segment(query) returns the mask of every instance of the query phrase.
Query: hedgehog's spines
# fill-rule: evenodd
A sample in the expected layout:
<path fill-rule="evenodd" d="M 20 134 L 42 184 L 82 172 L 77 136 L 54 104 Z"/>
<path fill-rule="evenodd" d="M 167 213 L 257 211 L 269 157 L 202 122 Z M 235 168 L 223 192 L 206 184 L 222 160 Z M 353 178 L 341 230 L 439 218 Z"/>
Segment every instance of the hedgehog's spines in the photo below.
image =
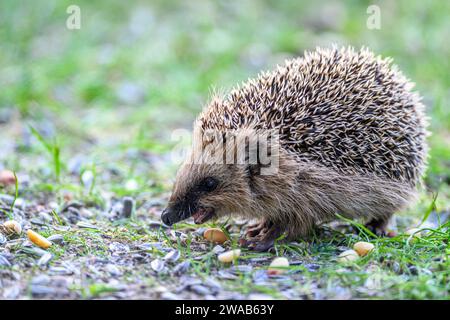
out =
<path fill-rule="evenodd" d="M 416 184 L 424 169 L 426 160 L 426 121 L 419 95 L 411 91 L 414 86 L 392 63 L 392 59 L 376 56 L 364 46 L 359 52 L 350 47 L 337 49 L 335 45 L 331 50 L 318 48 L 312 52 L 305 52 L 304 57 L 286 61 L 284 65 L 278 66 L 271 72 L 261 72 L 256 79 L 250 79 L 234 89 L 220 101 L 215 100 L 202 114 L 197 121 L 202 128 L 225 129 L 237 129 L 253 125 L 260 129 L 278 128 L 285 148 L 304 161 L 318 161 L 326 166 L 347 174 L 363 174 L 372 173 L 392 179 Z"/>

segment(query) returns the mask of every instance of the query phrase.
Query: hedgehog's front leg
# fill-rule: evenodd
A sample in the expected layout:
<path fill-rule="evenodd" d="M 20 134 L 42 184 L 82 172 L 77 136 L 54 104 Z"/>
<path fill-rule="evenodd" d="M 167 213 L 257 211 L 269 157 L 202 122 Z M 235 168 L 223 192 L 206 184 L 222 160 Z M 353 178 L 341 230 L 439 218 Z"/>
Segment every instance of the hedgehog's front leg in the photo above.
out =
<path fill-rule="evenodd" d="M 380 217 L 371 219 L 366 225 L 367 228 L 375 234 L 380 237 L 391 236 L 396 234 L 394 233 L 389 233 L 388 231 L 388 227 L 390 223 L 392 218 L 391 219 L 392 214 L 390 214 L 384 217 Z"/>
<path fill-rule="evenodd" d="M 268 220 L 264 220 L 249 227 L 244 238 L 240 240 L 241 245 L 253 250 L 261 252 L 266 251 L 273 247 L 275 240 L 284 232 L 281 228 L 272 222 Z"/>

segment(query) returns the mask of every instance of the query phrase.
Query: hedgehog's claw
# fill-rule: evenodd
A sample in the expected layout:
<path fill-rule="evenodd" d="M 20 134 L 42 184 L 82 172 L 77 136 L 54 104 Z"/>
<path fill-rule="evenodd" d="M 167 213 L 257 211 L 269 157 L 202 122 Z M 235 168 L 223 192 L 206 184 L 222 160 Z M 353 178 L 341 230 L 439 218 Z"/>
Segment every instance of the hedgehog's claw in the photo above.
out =
<path fill-rule="evenodd" d="M 266 233 L 267 231 L 267 226 L 265 225 L 269 224 L 265 221 L 252 225 L 249 226 L 246 232 L 246 237 L 252 238 L 265 231 Z"/>
<path fill-rule="evenodd" d="M 273 247 L 275 240 L 281 233 L 279 228 L 275 226 L 272 222 L 268 221 L 261 221 L 263 222 L 250 226 L 246 233 L 246 237 L 240 240 L 241 245 L 250 249 L 256 251 L 260 252 L 267 251 Z"/>
<path fill-rule="evenodd" d="M 267 251 L 273 247 L 274 243 L 274 239 L 269 239 L 265 240 L 256 238 L 258 237 L 254 237 L 250 239 L 241 239 L 240 242 L 241 246 L 248 248 L 248 249 L 256 251 L 261 252 Z"/>
<path fill-rule="evenodd" d="M 390 232 L 388 232 L 389 218 L 382 219 L 378 218 L 380 219 L 373 219 L 366 224 L 365 227 L 375 234 L 375 235 L 379 237 L 383 237 L 390 236 Z"/>
<path fill-rule="evenodd" d="M 265 241 L 261 241 L 255 244 L 254 242 L 253 245 L 254 246 L 248 247 L 251 249 L 258 252 L 264 252 L 270 250 L 274 245 L 274 243 L 275 239 L 269 239 Z"/>

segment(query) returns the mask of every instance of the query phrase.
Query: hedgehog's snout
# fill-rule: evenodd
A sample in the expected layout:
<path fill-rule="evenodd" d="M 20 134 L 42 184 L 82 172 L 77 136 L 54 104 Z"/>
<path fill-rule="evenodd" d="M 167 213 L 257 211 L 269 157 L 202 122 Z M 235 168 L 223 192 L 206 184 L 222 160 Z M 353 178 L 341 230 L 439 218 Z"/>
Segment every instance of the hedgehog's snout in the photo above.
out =
<path fill-rule="evenodd" d="M 194 198 L 190 195 L 189 195 L 182 198 L 178 198 L 173 201 L 169 201 L 168 205 L 163 211 L 161 215 L 161 219 L 163 223 L 169 226 L 181 221 L 187 219 L 193 215 L 198 209 L 198 200 Z"/>
<path fill-rule="evenodd" d="M 176 215 L 174 215 L 173 211 L 172 211 L 168 208 L 167 208 L 162 212 L 161 217 L 162 220 L 165 225 L 170 226 L 177 222 Z"/>
<path fill-rule="evenodd" d="M 163 211 L 161 215 L 161 218 L 162 222 L 168 226 L 170 226 L 180 221 L 184 220 L 188 218 L 192 215 L 190 211 L 188 210 L 184 210 L 184 208 L 178 204 L 174 205 L 168 205 Z"/>

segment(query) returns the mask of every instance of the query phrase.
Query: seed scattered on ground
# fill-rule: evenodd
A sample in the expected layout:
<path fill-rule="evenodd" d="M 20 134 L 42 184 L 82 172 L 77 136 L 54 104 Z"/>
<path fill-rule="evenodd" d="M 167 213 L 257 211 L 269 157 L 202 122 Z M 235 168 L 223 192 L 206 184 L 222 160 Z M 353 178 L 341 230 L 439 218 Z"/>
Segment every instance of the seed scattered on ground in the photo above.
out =
<path fill-rule="evenodd" d="M 351 250 L 347 250 L 341 253 L 338 258 L 338 262 L 339 262 L 343 263 L 357 260 L 359 257 L 358 253 L 354 250 L 350 249 Z"/>
<path fill-rule="evenodd" d="M 0 173 L 0 184 L 6 186 L 10 185 L 14 185 L 16 181 L 15 177 L 13 172 L 9 170 L 1 170 Z"/>
<path fill-rule="evenodd" d="M 38 266 L 44 266 L 46 265 L 52 260 L 53 256 L 51 253 L 47 252 L 42 256 L 41 257 L 38 261 Z"/>
<path fill-rule="evenodd" d="M 21 249 L 21 251 L 28 254 L 33 256 L 40 257 L 46 254 L 48 252 L 44 250 L 37 247 L 30 248 L 26 247 L 25 247 Z"/>
<path fill-rule="evenodd" d="M 64 237 L 62 235 L 58 234 L 55 234 L 50 236 L 46 239 L 52 242 L 53 243 L 58 244 L 62 244 L 64 241 Z"/>
<path fill-rule="evenodd" d="M 216 245 L 213 249 L 212 251 L 216 254 L 219 254 L 224 252 L 225 250 L 222 246 L 218 245 Z"/>
<path fill-rule="evenodd" d="M 4 256 L 0 254 L 0 266 L 11 267 L 11 264 L 8 259 Z"/>
<path fill-rule="evenodd" d="M 198 285 L 194 285 L 190 286 L 190 290 L 200 295 L 204 296 L 210 294 L 210 290 L 206 287 L 199 284 Z"/>
<path fill-rule="evenodd" d="M 354 244 L 353 249 L 357 252 L 359 256 L 364 256 L 374 249 L 374 245 L 372 243 L 366 242 L 358 242 Z"/>
<path fill-rule="evenodd" d="M 170 262 L 176 262 L 180 257 L 180 252 L 177 250 L 171 250 L 164 258 L 164 260 Z"/>
<path fill-rule="evenodd" d="M 230 263 L 235 260 L 240 256 L 241 251 L 240 249 L 237 249 L 233 250 L 227 251 L 219 255 L 218 258 L 219 261 L 225 263 Z"/>
<path fill-rule="evenodd" d="M 283 273 L 287 271 L 286 268 L 289 267 L 289 262 L 287 258 L 283 257 L 276 257 L 271 263 L 267 271 L 268 274 L 271 275 L 278 275 Z"/>
<path fill-rule="evenodd" d="M 7 238 L 1 233 L 0 234 L 0 245 L 1 245 L 7 242 Z"/>
<path fill-rule="evenodd" d="M 22 229 L 21 224 L 14 220 L 10 220 L 3 223 L 4 229 L 6 231 L 7 235 L 10 235 L 15 234 L 20 235 L 22 231 Z"/>
<path fill-rule="evenodd" d="M 151 267 L 154 271 L 158 273 L 162 271 L 164 268 L 164 261 L 163 261 L 159 259 L 156 259 L 151 262 Z"/>
<path fill-rule="evenodd" d="M 30 229 L 27 232 L 27 233 L 29 240 L 38 246 L 45 249 L 49 248 L 52 244 L 51 242 L 44 237 Z"/>
<path fill-rule="evenodd" d="M 211 242 L 222 244 L 226 241 L 228 240 L 228 238 L 224 232 L 221 229 L 217 228 L 210 228 L 206 230 L 205 231 L 203 235 L 205 239 Z"/>
<path fill-rule="evenodd" d="M 186 261 L 181 262 L 174 267 L 173 271 L 175 275 L 179 275 L 183 274 L 187 272 L 190 266 L 190 261 L 188 260 L 184 260 Z"/>
<path fill-rule="evenodd" d="M 98 230 L 100 229 L 96 226 L 90 223 L 82 221 L 79 221 L 79 222 L 75 224 L 80 228 L 93 229 Z"/>

